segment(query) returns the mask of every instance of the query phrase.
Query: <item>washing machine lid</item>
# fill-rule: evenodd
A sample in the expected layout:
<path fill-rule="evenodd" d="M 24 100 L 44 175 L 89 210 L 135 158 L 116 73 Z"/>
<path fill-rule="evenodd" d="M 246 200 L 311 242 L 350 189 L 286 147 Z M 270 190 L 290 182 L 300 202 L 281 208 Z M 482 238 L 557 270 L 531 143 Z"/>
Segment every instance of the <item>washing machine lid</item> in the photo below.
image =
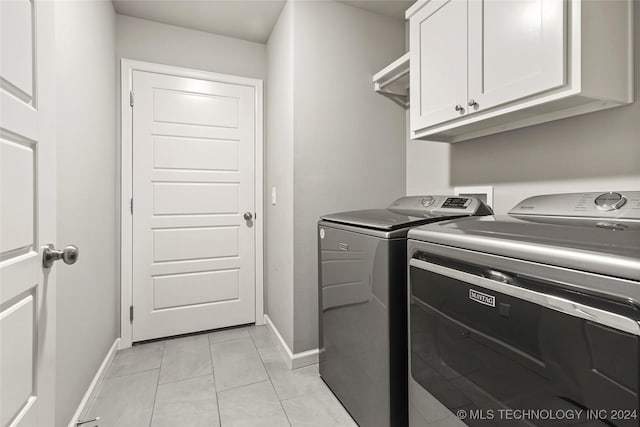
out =
<path fill-rule="evenodd" d="M 374 210 L 369 210 L 351 211 L 338 213 L 322 216 L 322 220 L 373 229 L 389 231 L 428 223 L 432 218 L 420 217 L 405 215 L 386 209 L 378 209 Z"/>
<path fill-rule="evenodd" d="M 564 195 L 539 196 L 527 199 L 520 203 L 506 215 L 477 218 L 468 218 L 423 226 L 410 231 L 408 237 L 412 239 L 470 250 L 610 276 L 640 281 L 640 192 L 627 192 L 622 195 L 626 201 L 615 209 L 610 206 L 599 208 L 596 202 L 603 193 L 580 193 Z M 616 196 L 605 196 L 598 201 L 615 202 L 620 199 Z M 561 196 L 567 201 L 565 208 L 561 208 Z M 623 193 L 604 193 L 609 195 Z"/>
<path fill-rule="evenodd" d="M 491 213 L 491 209 L 478 199 L 472 197 L 438 196 L 425 195 L 404 197 L 394 201 L 387 209 L 378 209 L 351 211 L 335 213 L 322 216 L 321 218 L 326 221 L 378 230 L 389 231 L 416 226 L 436 221 L 440 221 L 456 217 L 474 215 L 486 215 Z"/>

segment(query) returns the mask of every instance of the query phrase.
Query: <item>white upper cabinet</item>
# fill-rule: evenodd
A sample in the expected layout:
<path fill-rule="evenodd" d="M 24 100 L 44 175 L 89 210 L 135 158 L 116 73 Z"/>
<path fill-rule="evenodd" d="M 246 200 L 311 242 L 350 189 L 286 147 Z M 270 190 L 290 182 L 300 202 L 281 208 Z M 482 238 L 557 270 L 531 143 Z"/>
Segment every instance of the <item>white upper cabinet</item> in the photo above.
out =
<path fill-rule="evenodd" d="M 489 108 L 564 85 L 566 81 L 565 42 L 565 3 L 560 0 L 474 0 L 468 2 L 469 11 L 468 18 L 469 32 L 468 36 L 469 98 L 470 107 L 478 108 Z"/>
<path fill-rule="evenodd" d="M 412 104 L 410 110 L 412 125 L 422 128 L 457 118 L 463 113 L 467 91 L 467 1 L 441 0 L 433 0 L 420 10 L 412 21 L 410 43 L 421 54 L 415 55 L 411 49 L 410 70 L 410 88 Z M 413 95 L 417 91 L 419 95 Z"/>
<path fill-rule="evenodd" d="M 561 0 L 420 0 L 406 12 L 410 22 L 411 112 L 411 138 L 455 142 L 625 104 L 632 102 L 633 3 L 627 0 L 599 1 Z"/>

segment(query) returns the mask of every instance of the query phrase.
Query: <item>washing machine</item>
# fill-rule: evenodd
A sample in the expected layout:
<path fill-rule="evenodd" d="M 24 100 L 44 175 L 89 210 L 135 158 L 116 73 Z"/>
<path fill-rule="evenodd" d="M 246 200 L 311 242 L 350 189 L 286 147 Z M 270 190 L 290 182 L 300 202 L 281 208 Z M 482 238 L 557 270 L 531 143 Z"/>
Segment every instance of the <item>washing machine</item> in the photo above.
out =
<path fill-rule="evenodd" d="M 319 369 L 321 377 L 360 426 L 365 427 L 387 426 L 400 427 L 407 425 L 407 270 L 406 235 L 411 227 L 464 216 L 491 214 L 491 209 L 478 199 L 467 197 L 435 196 L 402 197 L 384 209 L 343 212 L 323 216 L 318 225 L 320 346 Z"/>
<path fill-rule="evenodd" d="M 415 228 L 408 232 L 410 363 L 409 384 L 410 426 L 556 426 L 573 425 L 598 426 L 638 426 L 640 417 L 639 388 L 640 370 L 640 191 L 602 193 L 577 193 L 536 196 L 523 200 L 506 215 L 445 221 Z"/>

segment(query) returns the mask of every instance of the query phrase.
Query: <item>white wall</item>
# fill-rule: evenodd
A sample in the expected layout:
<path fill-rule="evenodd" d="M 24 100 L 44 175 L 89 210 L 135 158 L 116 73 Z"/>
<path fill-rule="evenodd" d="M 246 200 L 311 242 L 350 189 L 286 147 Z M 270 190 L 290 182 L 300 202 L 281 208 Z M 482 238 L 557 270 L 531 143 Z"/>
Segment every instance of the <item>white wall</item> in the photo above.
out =
<path fill-rule="evenodd" d="M 406 153 L 406 195 L 438 194 L 451 194 L 450 181 L 450 145 L 437 142 L 425 141 L 412 141 L 409 137 L 409 112 L 407 111 L 406 118 L 407 140 Z"/>
<path fill-rule="evenodd" d="M 412 141 L 407 143 L 407 191 L 411 193 L 427 193 L 457 186 L 494 185 L 495 212 L 504 214 L 518 202 L 528 196 L 538 194 L 589 191 L 640 190 L 640 30 L 640 7 L 635 7 L 635 103 L 629 106 L 593 113 L 511 131 L 450 145 L 431 142 Z M 449 171 L 444 180 L 430 180 L 429 164 L 435 164 L 436 170 Z"/>
<path fill-rule="evenodd" d="M 266 76 L 266 45 L 213 34 L 121 15 L 117 15 L 116 22 L 116 42 L 118 58 L 125 58 L 195 69 L 262 79 Z"/>
<path fill-rule="evenodd" d="M 267 313 L 283 336 L 292 352 L 299 353 L 318 347 L 317 221 L 322 214 L 340 211 L 385 206 L 405 192 L 405 111 L 389 100 L 374 93 L 371 79 L 374 74 L 404 53 L 404 22 L 335 2 L 321 1 L 287 2 L 268 44 L 267 119 L 266 193 L 267 237 Z M 271 186 L 276 186 L 278 203 L 274 206 L 270 204 Z"/>
<path fill-rule="evenodd" d="M 119 282 L 116 276 L 115 220 L 116 144 L 115 97 L 116 68 L 115 57 L 115 13 L 111 2 L 103 0 L 91 2 L 69 1 L 56 3 L 57 118 L 57 166 L 58 176 L 57 191 L 58 205 L 57 218 L 58 236 L 56 245 L 76 244 L 80 250 L 80 258 L 74 266 L 56 263 L 58 285 L 57 302 L 57 339 L 56 426 L 67 425 L 107 352 L 118 334 L 116 326 L 119 309 L 116 302 L 116 287 Z"/>
<path fill-rule="evenodd" d="M 293 121 L 294 117 L 293 90 L 293 4 L 287 2 L 268 41 L 267 47 L 268 75 L 266 87 L 266 155 L 265 204 L 266 223 L 265 254 L 265 292 L 266 312 L 269 316 L 289 347 L 293 348 L 293 205 Z M 271 187 L 277 187 L 277 205 L 271 205 Z"/>
<path fill-rule="evenodd" d="M 405 112 L 401 107 L 373 91 L 372 75 L 405 53 L 404 22 L 332 1 L 294 2 L 294 266 L 294 353 L 318 347 L 317 221 L 321 215 L 334 212 L 386 206 L 405 192 Z"/>

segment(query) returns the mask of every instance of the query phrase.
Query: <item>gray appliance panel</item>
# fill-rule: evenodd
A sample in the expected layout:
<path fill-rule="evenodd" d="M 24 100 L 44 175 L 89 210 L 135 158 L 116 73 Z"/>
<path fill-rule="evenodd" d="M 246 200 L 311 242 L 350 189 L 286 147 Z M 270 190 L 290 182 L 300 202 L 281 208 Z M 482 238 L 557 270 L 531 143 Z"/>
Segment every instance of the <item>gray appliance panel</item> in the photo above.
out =
<path fill-rule="evenodd" d="M 621 409 L 638 412 L 638 313 L 628 302 L 607 304 L 597 294 L 586 297 L 577 292 L 558 291 L 536 286 L 540 284 L 525 277 L 528 262 L 444 247 L 458 253 L 449 265 L 443 257 L 449 257 L 452 253 L 442 252 L 439 245 L 410 241 L 411 266 L 410 279 L 410 368 L 409 385 L 411 426 L 431 425 L 436 416 L 439 425 L 464 425 L 456 416 L 461 410 L 481 410 L 485 413 L 496 407 L 529 410 L 533 408 L 596 409 L 611 411 Z M 569 271 L 564 274 L 565 280 L 575 280 L 575 286 L 588 279 L 591 274 Z M 537 265 L 538 275 L 564 275 L 558 268 Z M 514 422 L 503 422 L 498 415 L 494 422 L 478 423 L 471 421 L 471 425 L 522 425 Z M 610 423 L 621 426 L 638 426 L 636 418 Z M 506 262 L 498 271 L 489 271 L 495 267 L 485 262 Z M 610 285 L 622 280 L 600 277 Z M 527 425 L 548 425 L 543 421 L 539 424 L 534 417 Z M 566 425 L 561 422 L 549 425 Z M 583 426 L 584 417 L 578 421 Z"/>
<path fill-rule="evenodd" d="M 405 227 L 417 225 L 430 222 L 435 219 L 474 215 L 486 215 L 492 213 L 490 208 L 476 198 L 449 196 L 408 196 L 396 200 L 386 209 L 377 209 L 341 212 L 322 216 L 322 220 L 368 228 L 390 231 Z"/>
<path fill-rule="evenodd" d="M 320 230 L 325 227 L 330 227 L 336 229 L 347 231 L 373 237 L 384 239 L 405 239 L 410 228 L 411 227 L 406 227 L 393 230 L 382 230 L 362 227 L 355 225 L 338 223 L 324 220 L 322 220 L 318 223 Z M 323 237 L 320 234 L 319 239 Z"/>
<path fill-rule="evenodd" d="M 545 195 L 529 197 L 516 205 L 509 213 L 510 215 L 529 216 L 586 218 L 600 218 L 604 220 L 640 220 L 640 191 L 603 192 L 592 192 Z"/>
<path fill-rule="evenodd" d="M 485 266 L 496 271 L 506 271 L 518 273 L 533 278 L 561 283 L 564 287 L 581 292 L 602 294 L 621 299 L 633 300 L 640 306 L 640 283 L 637 281 L 612 277 L 571 269 L 528 261 L 466 249 L 447 246 L 415 240 L 407 240 L 409 261 L 418 252 L 423 252 L 451 259 L 455 259 L 461 262 Z"/>
<path fill-rule="evenodd" d="M 334 227 L 326 222 L 321 222 L 318 229 L 323 231 L 319 243 L 319 251 L 320 367 L 321 376 L 360 426 L 381 427 L 406 423 L 406 371 L 407 367 L 406 314 L 406 239 L 388 239 Z"/>
<path fill-rule="evenodd" d="M 408 233 L 410 239 L 532 261 L 547 265 L 552 265 L 589 272 L 640 281 L 640 229 L 632 222 L 625 222 L 626 227 L 611 228 L 602 226 L 601 221 L 570 221 L 565 218 L 530 218 L 507 216 L 489 216 L 462 219 L 431 224 L 413 229 Z"/>
<path fill-rule="evenodd" d="M 387 209 L 378 209 L 376 210 L 367 210 L 353 211 L 324 215 L 321 219 L 328 221 L 352 225 L 356 226 L 390 231 L 399 228 L 427 223 L 430 219 L 400 214 Z"/>

